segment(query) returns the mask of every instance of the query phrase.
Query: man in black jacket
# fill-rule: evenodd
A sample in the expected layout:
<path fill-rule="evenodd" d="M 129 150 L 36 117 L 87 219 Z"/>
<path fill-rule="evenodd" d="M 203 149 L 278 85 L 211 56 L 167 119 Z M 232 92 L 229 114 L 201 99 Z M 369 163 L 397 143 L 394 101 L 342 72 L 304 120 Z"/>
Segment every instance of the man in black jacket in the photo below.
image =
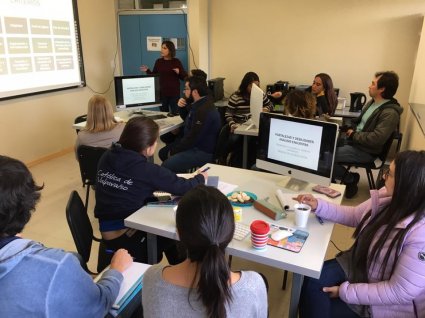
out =
<path fill-rule="evenodd" d="M 346 192 L 346 197 L 350 198 L 357 194 L 359 177 L 359 173 L 349 173 L 345 176 L 345 168 L 337 163 L 343 162 L 348 163 L 364 163 L 373 162 L 382 151 L 383 146 L 397 128 L 399 124 L 401 114 L 403 110 L 395 98 L 393 98 L 397 90 L 399 82 L 398 76 L 395 72 L 389 71 L 384 72 L 377 72 L 369 88 L 369 94 L 372 99 L 365 105 L 360 116 L 356 119 L 352 120 L 354 126 L 349 128 L 344 134 L 345 141 L 343 146 L 337 148 L 333 177 L 340 180 L 344 177 L 343 183 L 347 185 Z"/>
<path fill-rule="evenodd" d="M 219 114 L 213 103 L 212 99 L 208 97 L 208 88 L 204 80 L 196 76 L 188 77 L 185 83 L 185 98 L 193 98 L 189 113 L 185 119 L 184 128 L 184 133 L 182 138 L 160 149 L 159 154 L 163 166 L 177 173 L 185 172 L 190 169 L 202 166 L 207 163 L 212 161 L 217 139 L 221 126 L 221 122 Z"/>

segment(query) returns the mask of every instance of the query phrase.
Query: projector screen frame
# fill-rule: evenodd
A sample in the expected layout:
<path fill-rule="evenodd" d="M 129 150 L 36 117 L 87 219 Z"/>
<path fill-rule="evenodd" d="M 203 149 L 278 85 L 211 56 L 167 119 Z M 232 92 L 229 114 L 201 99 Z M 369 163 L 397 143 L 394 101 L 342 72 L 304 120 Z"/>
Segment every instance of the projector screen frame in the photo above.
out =
<path fill-rule="evenodd" d="M 62 86 L 52 88 L 48 88 L 44 89 L 41 86 L 39 91 L 38 88 L 34 88 L 34 91 L 26 92 L 25 93 L 19 92 L 15 94 L 7 96 L 2 96 L 0 91 L 0 101 L 22 98 L 31 96 L 61 91 L 65 90 L 85 87 L 87 85 L 85 75 L 84 62 L 82 48 L 82 44 L 80 34 L 80 30 L 78 10 L 77 0 L 68 0 L 72 3 L 73 13 L 73 26 L 75 33 L 76 48 L 76 52 L 78 59 L 78 68 L 80 76 L 80 84 L 58 84 Z M 49 86 L 52 87 L 52 85 Z"/>

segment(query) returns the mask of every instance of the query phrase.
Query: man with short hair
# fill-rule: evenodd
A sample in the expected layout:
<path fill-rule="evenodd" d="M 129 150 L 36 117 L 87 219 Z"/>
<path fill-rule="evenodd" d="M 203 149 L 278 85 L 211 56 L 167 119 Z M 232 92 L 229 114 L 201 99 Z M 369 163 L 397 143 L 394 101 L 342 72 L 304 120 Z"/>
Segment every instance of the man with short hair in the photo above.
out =
<path fill-rule="evenodd" d="M 221 122 L 219 114 L 213 103 L 212 99 L 207 96 L 209 92 L 206 82 L 202 78 L 195 76 L 190 76 L 185 83 L 185 96 L 191 105 L 189 113 L 185 120 L 183 137 L 159 150 L 159 156 L 163 163 L 161 165 L 177 173 L 185 172 L 190 169 L 202 166 L 207 163 L 212 161 L 217 139 L 221 126 Z"/>
<path fill-rule="evenodd" d="M 369 88 L 369 94 L 372 99 L 365 105 L 359 117 L 352 120 L 353 127 L 349 127 L 343 137 L 345 140 L 343 146 L 337 147 L 333 177 L 343 182 L 346 186 L 346 197 L 351 198 L 357 193 L 358 189 L 359 173 L 349 173 L 345 175 L 345 168 L 337 163 L 364 163 L 373 162 L 382 151 L 384 145 L 398 127 L 401 114 L 403 110 L 395 98 L 393 97 L 397 91 L 399 80 L 398 75 L 392 71 L 386 71 L 384 72 L 377 72 Z"/>

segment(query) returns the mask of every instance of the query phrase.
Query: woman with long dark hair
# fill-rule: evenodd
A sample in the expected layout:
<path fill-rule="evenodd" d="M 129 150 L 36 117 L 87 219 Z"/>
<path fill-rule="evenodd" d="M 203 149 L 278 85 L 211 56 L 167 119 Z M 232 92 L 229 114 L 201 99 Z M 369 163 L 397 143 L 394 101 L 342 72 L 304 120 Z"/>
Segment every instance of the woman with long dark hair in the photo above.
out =
<path fill-rule="evenodd" d="M 106 151 L 99 161 L 97 175 L 96 194 L 95 217 L 99 219 L 99 225 L 102 237 L 108 249 L 115 250 L 125 247 L 138 262 L 147 262 L 146 245 L 146 233 L 127 228 L 124 224 L 124 219 L 154 199 L 153 192 L 158 190 L 168 192 L 177 195 L 182 195 L 199 184 L 204 184 L 207 179 L 207 173 L 200 173 L 189 179 L 178 177 L 175 173 L 148 160 L 155 153 L 159 132 L 159 126 L 152 119 L 145 117 L 133 117 L 128 121 L 118 142 L 113 144 L 110 150 Z M 169 262 L 175 264 L 181 260 L 177 254 L 174 241 L 166 238 L 159 238 L 158 251 L 158 262 L 162 257 L 164 251 Z"/>
<path fill-rule="evenodd" d="M 317 102 L 316 106 L 317 110 L 317 115 L 328 114 L 326 115 L 332 116 L 334 113 L 338 102 L 331 77 L 325 73 L 320 73 L 315 76 L 311 89 L 311 91 L 316 97 Z"/>
<path fill-rule="evenodd" d="M 209 317 L 213 318 L 240 317 L 267 317 L 267 294 L 264 280 L 258 273 L 249 271 L 231 272 L 225 254 L 225 249 L 232 239 L 235 227 L 232 207 L 226 197 L 218 189 L 201 185 L 191 190 L 183 197 L 179 203 L 176 215 L 176 223 L 178 235 L 187 252 L 187 260 L 175 266 L 154 265 L 144 274 L 142 295 L 144 318 L 155 317 L 173 317 L 177 312 L 180 317 Z"/>
<path fill-rule="evenodd" d="M 168 116 L 177 116 L 179 111 L 177 105 L 180 95 L 180 80 L 184 80 L 186 78 L 187 74 L 181 62 L 176 56 L 176 49 L 174 43 L 167 40 L 162 42 L 161 49 L 161 57 L 156 60 L 153 70 L 150 70 L 147 65 L 141 65 L 140 70 L 149 74 L 159 74 L 161 100 L 162 104 L 160 108 L 163 112 L 169 111 Z"/>
<path fill-rule="evenodd" d="M 349 250 L 338 254 L 335 259 L 326 261 L 319 280 L 306 278 L 302 289 L 300 305 L 300 317 L 404 317 L 425 317 L 425 155 L 425 151 L 406 151 L 398 154 L 384 175 L 385 187 L 378 190 L 371 190 L 371 198 L 356 207 L 340 206 L 315 198 L 310 195 L 299 195 L 296 200 L 309 204 L 318 216 L 347 226 L 356 227 L 354 234 L 355 242 Z"/>

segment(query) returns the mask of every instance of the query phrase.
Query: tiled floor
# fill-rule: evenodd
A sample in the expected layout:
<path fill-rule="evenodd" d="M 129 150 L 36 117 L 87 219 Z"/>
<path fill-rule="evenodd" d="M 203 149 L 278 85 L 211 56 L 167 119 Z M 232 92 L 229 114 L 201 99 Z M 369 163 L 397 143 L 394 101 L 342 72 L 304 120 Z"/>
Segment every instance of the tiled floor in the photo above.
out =
<path fill-rule="evenodd" d="M 86 189 L 82 187 L 78 165 L 73 152 L 63 156 L 30 168 L 37 183 L 45 185 L 40 202 L 29 223 L 24 230 L 24 236 L 40 242 L 49 247 L 56 247 L 71 251 L 76 251 L 65 217 L 65 207 L 71 191 L 76 189 L 84 201 Z M 267 277 L 270 285 L 269 294 L 269 303 L 270 317 L 287 317 L 289 305 L 290 293 L 291 273 L 288 277 L 288 287 L 284 292 L 281 288 L 283 271 L 277 269 L 236 258 L 233 258 L 232 267 L 236 269 L 249 269 L 261 272 Z M 337 225 L 334 230 L 331 240 L 341 249 L 346 249 L 352 245 L 351 235 L 353 230 Z M 363 170 L 360 170 L 361 178 L 359 186 L 359 193 L 352 200 L 344 200 L 342 204 L 354 205 L 363 201 L 368 198 L 369 194 L 367 180 Z M 97 220 L 93 217 L 94 193 L 91 191 L 89 213 L 95 232 L 97 232 Z M 331 243 L 327 252 L 327 258 L 332 258 L 338 251 Z M 96 256 L 94 253 L 90 263 L 90 268 L 95 270 Z M 96 244 L 93 251 L 97 248 Z"/>

